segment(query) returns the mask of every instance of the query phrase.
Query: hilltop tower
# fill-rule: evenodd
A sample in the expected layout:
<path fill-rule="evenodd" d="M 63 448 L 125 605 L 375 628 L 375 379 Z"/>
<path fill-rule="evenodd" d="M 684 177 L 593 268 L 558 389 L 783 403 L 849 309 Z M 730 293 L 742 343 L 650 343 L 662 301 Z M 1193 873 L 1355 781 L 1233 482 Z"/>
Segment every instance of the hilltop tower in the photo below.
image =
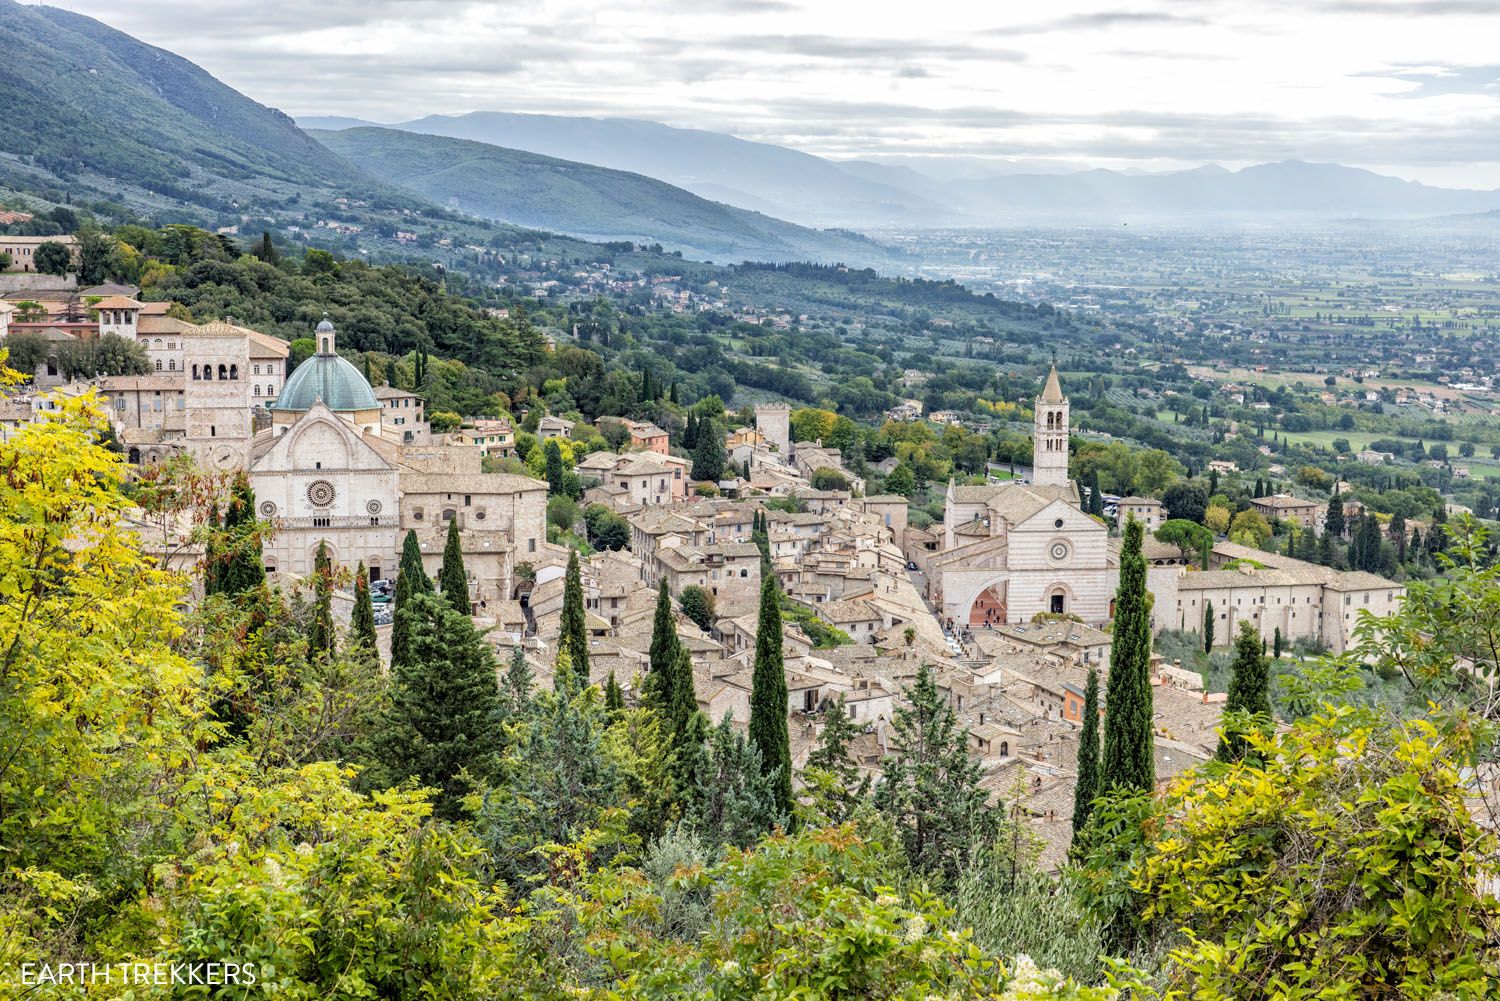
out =
<path fill-rule="evenodd" d="M 790 435 L 790 406 L 784 403 L 774 402 L 756 405 L 754 409 L 757 429 L 765 436 L 767 444 L 775 445 L 780 461 L 790 464 L 792 455 L 792 447 Z"/>
<path fill-rule="evenodd" d="M 1069 401 L 1061 392 L 1057 370 L 1053 365 L 1050 371 L 1042 393 L 1035 402 L 1034 421 L 1033 485 L 1067 486 L 1069 480 Z"/>

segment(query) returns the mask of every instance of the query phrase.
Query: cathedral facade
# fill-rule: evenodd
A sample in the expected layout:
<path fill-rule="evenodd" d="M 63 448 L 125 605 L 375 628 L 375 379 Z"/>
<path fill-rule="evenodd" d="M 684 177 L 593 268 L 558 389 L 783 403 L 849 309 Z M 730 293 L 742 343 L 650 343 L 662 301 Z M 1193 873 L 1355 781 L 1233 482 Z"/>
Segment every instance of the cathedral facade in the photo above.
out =
<path fill-rule="evenodd" d="M 929 562 L 930 592 L 945 621 L 966 628 L 1025 623 L 1040 613 L 1074 615 L 1090 623 L 1109 619 L 1119 564 L 1111 549 L 1107 527 L 1081 511 L 1077 486 L 1068 478 L 1069 406 L 1054 366 L 1034 407 L 1034 449 L 1032 482 L 958 486 L 950 481 L 945 502 L 943 551 Z"/>

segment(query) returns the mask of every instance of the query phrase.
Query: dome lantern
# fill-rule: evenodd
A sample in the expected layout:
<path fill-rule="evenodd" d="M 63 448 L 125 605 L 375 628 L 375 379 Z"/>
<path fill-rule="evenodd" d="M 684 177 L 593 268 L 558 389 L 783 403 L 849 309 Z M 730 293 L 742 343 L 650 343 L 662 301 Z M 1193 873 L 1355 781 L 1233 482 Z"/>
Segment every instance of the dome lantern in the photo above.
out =
<path fill-rule="evenodd" d="M 322 321 L 316 326 L 317 344 L 317 355 L 336 355 L 336 339 L 335 328 L 325 311 Z"/>

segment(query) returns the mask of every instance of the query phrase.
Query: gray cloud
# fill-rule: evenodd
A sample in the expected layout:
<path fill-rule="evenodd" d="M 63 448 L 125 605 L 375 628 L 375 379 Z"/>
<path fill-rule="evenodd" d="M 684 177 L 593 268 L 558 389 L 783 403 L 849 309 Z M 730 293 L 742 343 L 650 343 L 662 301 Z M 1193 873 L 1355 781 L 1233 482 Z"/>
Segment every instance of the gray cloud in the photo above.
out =
<path fill-rule="evenodd" d="M 54 0 L 191 59 L 256 100 L 299 114 L 342 114 L 390 122 L 480 109 L 650 119 L 843 156 L 918 153 L 1108 161 L 1254 161 L 1292 158 L 1460 167 L 1500 161 L 1500 69 L 1460 19 L 1500 15 L 1500 0 L 1268 0 L 1260 5 L 1214 0 L 1102 0 L 1077 13 L 1021 19 L 1012 5 L 994 5 L 990 21 L 916 8 L 901 25 L 901 37 L 880 36 L 877 17 L 861 20 L 851 0 L 846 32 L 811 31 L 811 0 L 614 0 L 607 8 L 529 0 L 235 0 Z M 1339 58 L 1276 63 L 1294 35 L 1317 30 L 1335 46 L 1345 25 L 1359 25 L 1366 65 Z M 1177 109 L 1233 106 L 1262 110 L 1257 114 L 1191 114 Z M 1184 81 L 1162 97 L 1160 80 Z M 1352 76 L 1391 81 L 1377 88 Z M 995 25 L 1010 15 L 1023 23 Z"/>
<path fill-rule="evenodd" d="M 788 54 L 807 57 L 842 60 L 867 60 L 921 57 L 950 60 L 966 60 L 1022 62 L 1028 57 L 1022 51 L 959 43 L 929 42 L 913 39 L 866 38 L 813 34 L 788 34 L 784 35 L 749 35 L 726 38 L 715 44 L 734 51 Z"/>

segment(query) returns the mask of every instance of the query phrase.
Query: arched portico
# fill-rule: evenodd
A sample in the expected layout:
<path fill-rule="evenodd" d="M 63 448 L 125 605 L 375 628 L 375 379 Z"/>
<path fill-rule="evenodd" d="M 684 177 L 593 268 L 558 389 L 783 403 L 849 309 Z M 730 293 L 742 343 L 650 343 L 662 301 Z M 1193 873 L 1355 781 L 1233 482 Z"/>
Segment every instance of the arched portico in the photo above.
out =
<path fill-rule="evenodd" d="M 984 589 L 974 598 L 965 621 L 971 627 L 989 627 L 1003 625 L 1007 620 L 1007 582 L 1001 581 Z"/>

